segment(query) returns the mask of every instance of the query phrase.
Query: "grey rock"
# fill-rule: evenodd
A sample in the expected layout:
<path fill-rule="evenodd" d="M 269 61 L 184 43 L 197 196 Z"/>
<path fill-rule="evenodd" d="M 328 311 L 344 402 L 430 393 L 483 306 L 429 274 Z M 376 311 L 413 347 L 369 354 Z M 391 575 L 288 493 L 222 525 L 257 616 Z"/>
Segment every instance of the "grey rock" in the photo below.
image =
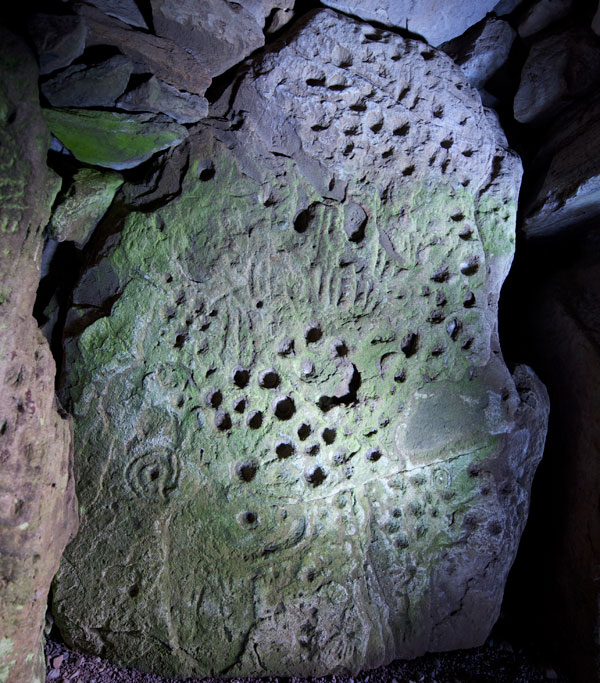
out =
<path fill-rule="evenodd" d="M 79 247 L 83 246 L 98 223 L 104 215 L 112 202 L 116 192 L 123 183 L 123 179 L 119 174 L 86 168 L 77 171 L 71 184 L 59 203 L 54 208 L 49 227 L 51 235 L 60 242 L 66 240 L 75 242 Z"/>
<path fill-rule="evenodd" d="M 35 14 L 28 24 L 28 32 L 35 46 L 38 57 L 40 71 L 41 75 L 47 74 L 67 66 L 84 52 L 87 30 L 85 24 L 79 17 L 67 15 L 57 15 Z"/>
<path fill-rule="evenodd" d="M 551 24 L 565 17 L 569 12 L 574 0 L 540 0 L 532 6 L 518 27 L 518 33 L 523 38 L 531 36 L 546 28 Z"/>
<path fill-rule="evenodd" d="M 126 89 L 134 67 L 129 59 L 121 55 L 117 55 L 105 61 L 91 66 L 83 64 L 73 65 L 52 75 L 49 79 L 43 81 L 40 86 L 41 91 L 51 105 L 58 107 L 111 107 Z"/>
<path fill-rule="evenodd" d="M 145 29 L 149 29 L 143 17 L 135 0 L 87 0 L 88 3 L 93 5 L 106 14 L 114 17 L 132 26 Z"/>
<path fill-rule="evenodd" d="M 600 79 L 600 48 L 596 36 L 589 31 L 573 30 L 550 36 L 533 44 L 522 71 L 521 80 L 514 102 L 514 115 L 518 121 L 526 123 L 558 114 L 574 97 L 579 97 L 597 86 Z"/>
<path fill-rule="evenodd" d="M 520 6 L 523 0 L 501 0 L 496 4 L 492 11 L 499 17 L 505 16 L 510 14 L 516 9 Z"/>
<path fill-rule="evenodd" d="M 478 89 L 482 88 L 489 78 L 506 62 L 516 34 L 507 21 L 489 17 L 469 29 L 466 33 L 450 42 L 444 43 L 441 47 L 462 69 L 470 83 Z"/>
<path fill-rule="evenodd" d="M 484 18 L 487 13 L 493 10 L 498 0 L 468 0 L 458 3 L 441 0 L 324 0 L 324 4 L 345 13 L 358 16 L 365 20 L 378 22 L 391 27 L 403 28 L 423 36 L 431 44 L 437 46 L 462 34 L 469 28 Z"/>
<path fill-rule="evenodd" d="M 73 406 L 83 531 L 70 546 L 53 594 L 56 622 L 69 642 L 125 663 L 171 676 L 318 675 L 370 668 L 398 657 L 483 643 L 499 612 L 503 588 L 526 518 L 532 476 L 541 454 L 548 408 L 544 391 L 530 371 L 520 368 L 512 378 L 501 358 L 497 334 L 497 296 L 512 259 L 520 161 L 507 147 L 499 124 L 450 58 L 429 46 L 325 10 L 307 15 L 278 50 L 259 56 L 214 111 L 230 111 L 194 126 L 186 142 L 189 151 L 169 203 L 131 213 L 85 271 L 73 295 L 72 324 L 65 338 L 65 381 L 62 390 Z"/>
<path fill-rule="evenodd" d="M 598 97 L 565 111 L 550 130 L 545 144 L 539 152 L 534 164 L 535 173 L 540 179 L 540 186 L 534 197 L 525 204 L 524 232 L 528 237 L 547 236 L 559 231 L 572 230 L 583 224 L 598 220 L 600 216 L 600 101 Z"/>
<path fill-rule="evenodd" d="M 140 70 L 154 74 L 158 78 L 178 89 L 202 96 L 211 82 L 211 77 L 205 66 L 183 48 L 172 41 L 139 31 L 132 28 L 117 19 L 105 15 L 94 7 L 84 4 L 78 4 L 75 8 L 79 15 L 83 18 L 88 29 L 87 46 L 102 45 L 113 45 L 139 65 Z"/>
<path fill-rule="evenodd" d="M 269 25 L 266 29 L 266 33 L 269 34 L 275 33 L 291 21 L 294 15 L 293 9 L 277 9 L 272 16 L 271 21 Z"/>
<path fill-rule="evenodd" d="M 163 153 L 156 161 L 142 178 L 126 183 L 123 187 L 121 193 L 122 200 L 133 208 L 147 210 L 166 203 L 180 194 L 183 180 L 189 163 L 189 152 L 186 145 L 182 144 Z"/>
<path fill-rule="evenodd" d="M 246 8 L 244 4 L 232 3 L 222 0 L 209 0 L 199 3 L 195 0 L 152 0 L 153 21 L 157 34 L 176 43 L 192 54 L 208 71 L 213 76 L 222 73 L 235 64 L 241 61 L 252 52 L 264 44 L 264 35 L 262 31 L 263 18 L 262 22 L 257 21 L 258 17 Z"/>
<path fill-rule="evenodd" d="M 163 113 L 171 117 L 180 123 L 193 123 L 205 118 L 208 112 L 208 101 L 203 97 L 183 92 L 153 76 L 132 90 L 126 93 L 118 100 L 117 105 L 120 109 L 131 111 Z"/>
<path fill-rule="evenodd" d="M 254 18 L 255 22 L 264 30 L 266 22 L 269 17 L 280 11 L 287 13 L 292 11 L 295 4 L 295 0 L 244 0 L 242 4 L 244 9 L 250 13 Z"/>

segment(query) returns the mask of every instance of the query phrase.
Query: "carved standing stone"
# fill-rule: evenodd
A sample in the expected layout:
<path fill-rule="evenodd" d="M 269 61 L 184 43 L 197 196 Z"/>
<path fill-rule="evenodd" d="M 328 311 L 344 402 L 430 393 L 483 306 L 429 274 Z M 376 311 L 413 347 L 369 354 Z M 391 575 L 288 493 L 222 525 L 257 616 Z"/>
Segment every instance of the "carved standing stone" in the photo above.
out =
<path fill-rule="evenodd" d="M 521 169 L 494 120 L 452 60 L 427 45 L 323 11 L 311 14 L 286 43 L 255 61 L 248 75 L 214 108 L 215 123 L 200 126 L 189 136 L 189 164 L 179 197 L 153 213 L 132 213 L 104 238 L 101 254 L 81 276 L 67 324 L 64 397 L 73 412 L 76 430 L 76 473 L 82 512 L 81 532 L 66 553 L 54 592 L 56 620 L 68 642 L 134 667 L 174 676 L 319 675 L 376 666 L 393 658 L 481 644 L 498 615 L 504 585 L 527 514 L 531 478 L 541 455 L 548 409 L 545 391 L 530 371 L 520 367 L 512 378 L 501 359 L 496 332 L 498 294 L 513 255 L 515 210 Z"/>

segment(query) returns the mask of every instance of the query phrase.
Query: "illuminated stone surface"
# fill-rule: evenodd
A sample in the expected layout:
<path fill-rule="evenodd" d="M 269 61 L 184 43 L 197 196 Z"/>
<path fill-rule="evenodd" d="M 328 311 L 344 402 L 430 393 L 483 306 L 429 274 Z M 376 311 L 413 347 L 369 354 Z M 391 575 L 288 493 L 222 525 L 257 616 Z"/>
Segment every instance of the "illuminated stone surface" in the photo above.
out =
<path fill-rule="evenodd" d="M 100 256 L 82 275 L 67 322 L 65 399 L 74 413 L 81 531 L 66 553 L 54 593 L 54 612 L 66 641 L 134 667 L 176 676 L 293 674 L 312 675 L 369 668 L 398 657 L 481 644 L 498 615 L 504 585 L 527 514 L 530 482 L 542 450 L 547 414 L 546 393 L 530 371 L 520 367 L 512 378 L 500 357 L 496 332 L 498 294 L 512 257 L 520 164 L 458 68 L 434 49 L 324 11 L 310 16 L 287 45 L 256 62 L 229 105 L 229 92 L 215 108 L 215 124 L 199 127 L 188 140 L 190 162 L 180 196 L 156 212 L 129 214 L 119 236 L 107 235 Z"/>

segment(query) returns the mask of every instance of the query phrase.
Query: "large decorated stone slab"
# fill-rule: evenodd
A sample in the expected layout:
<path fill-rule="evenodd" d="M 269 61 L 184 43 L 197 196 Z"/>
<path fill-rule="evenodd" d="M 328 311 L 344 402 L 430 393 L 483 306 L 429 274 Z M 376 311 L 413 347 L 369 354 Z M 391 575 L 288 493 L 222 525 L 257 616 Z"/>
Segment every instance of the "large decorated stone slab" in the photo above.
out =
<path fill-rule="evenodd" d="M 127 665 L 175 676 L 308 675 L 352 671 L 420 653 L 481 644 L 498 615 L 504 584 L 526 519 L 531 478 L 541 454 L 547 414 L 546 393 L 531 372 L 521 367 L 512 378 L 500 357 L 496 331 L 498 293 L 512 258 L 520 164 L 456 66 L 432 48 L 322 10 L 310 16 L 280 48 L 257 60 L 248 74 L 215 107 L 212 120 L 188 137 L 190 163 L 179 197 L 153 213 L 133 213 L 95 242 L 103 245 L 80 279 L 67 324 L 64 396 L 74 414 L 81 531 L 66 553 L 54 591 L 55 615 L 67 642 Z"/>

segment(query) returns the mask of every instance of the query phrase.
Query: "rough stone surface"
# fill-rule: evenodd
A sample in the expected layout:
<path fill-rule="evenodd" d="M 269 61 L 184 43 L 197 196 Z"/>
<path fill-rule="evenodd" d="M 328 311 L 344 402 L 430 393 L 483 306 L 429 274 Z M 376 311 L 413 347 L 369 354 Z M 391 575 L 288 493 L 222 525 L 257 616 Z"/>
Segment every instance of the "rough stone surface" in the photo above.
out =
<path fill-rule="evenodd" d="M 355 15 L 367 21 L 375 21 L 393 27 L 403 28 L 421 35 L 430 43 L 437 46 L 458 36 L 485 17 L 491 11 L 498 0 L 468 0 L 458 3 L 447 2 L 447 0 L 324 0 L 323 4 L 348 14 Z"/>
<path fill-rule="evenodd" d="M 191 52 L 198 61 L 205 66 L 212 76 L 220 74 L 243 59 L 265 43 L 261 25 L 257 21 L 257 17 L 242 4 L 228 2 L 224 0 L 209 0 L 199 3 L 194 0 L 151 0 L 154 24 L 158 35 L 169 39 Z"/>
<path fill-rule="evenodd" d="M 139 31 L 116 19 L 105 15 L 94 7 L 84 4 L 79 4 L 75 8 L 79 15 L 83 18 L 88 29 L 86 46 L 109 45 L 117 47 L 121 52 L 140 65 L 141 69 L 152 74 L 178 89 L 202 96 L 211 82 L 211 76 L 204 65 L 191 54 L 173 41 Z"/>
<path fill-rule="evenodd" d="M 512 378 L 500 357 L 496 331 L 498 293 L 512 258 L 520 163 L 509 150 L 498 125 L 450 58 L 427 46 L 324 11 L 311 14 L 278 49 L 265 55 L 215 109 L 213 123 L 200 125 L 188 140 L 189 158 L 179 196 L 155 212 L 134 212 L 105 236 L 99 258 L 83 272 L 66 325 L 64 394 L 76 423 L 76 473 L 82 513 L 81 532 L 67 551 L 54 592 L 54 614 L 67 642 L 127 665 L 168 675 L 311 675 L 357 671 L 400 657 L 481 644 L 498 616 L 504 584 L 527 515 L 529 487 L 544 441 L 548 399 L 531 371 L 520 367 Z"/>
<path fill-rule="evenodd" d="M 45 109 L 44 114 L 50 130 L 79 161 L 117 170 L 131 168 L 138 165 L 160 151 L 178 144 L 187 137 L 187 132 L 185 128 L 173 122 L 169 117 L 149 114 L 124 114 L 106 111 L 78 109 Z"/>
<path fill-rule="evenodd" d="M 550 130 L 546 143 L 539 152 L 533 168 L 536 175 L 540 180 L 537 190 L 524 206 L 523 230 L 528 237 L 547 236 L 559 231 L 570 230 L 585 223 L 590 223 L 600 219 L 600 98 L 595 98 L 565 112 Z"/>
<path fill-rule="evenodd" d="M 55 363 L 31 313 L 39 278 L 43 227 L 48 219 L 50 206 L 59 186 L 58 179 L 46 167 L 48 135 L 39 107 L 37 88 L 38 72 L 34 57 L 23 44 L 1 28 L 2 53 L 0 59 L 0 167 L 3 179 L 0 195 L 0 597 L 0 679 L 5 683 L 26 683 L 44 680 L 44 663 L 41 638 L 49 586 L 64 548 L 74 530 L 76 515 L 71 467 L 71 422 L 57 408 L 54 391 Z"/>
<path fill-rule="evenodd" d="M 183 180 L 187 172 L 189 161 L 189 152 L 186 142 L 166 151 L 157 158 L 155 163 L 143 169 L 143 173 L 123 185 L 120 196 L 124 203 L 133 208 L 150 210 L 167 202 L 176 197 L 180 194 Z"/>
<path fill-rule="evenodd" d="M 73 65 L 55 74 L 50 78 L 42 82 L 40 88 L 42 93 L 51 105 L 57 107 L 112 107 L 126 89 L 133 70 L 133 65 L 125 56 L 117 55 L 103 62 L 90 66 L 83 64 Z"/>
<path fill-rule="evenodd" d="M 123 179 L 118 173 L 104 172 L 93 169 L 85 168 L 78 171 L 74 177 L 71 185 L 60 202 L 54 208 L 49 226 L 52 236 L 59 241 L 69 240 L 75 242 L 79 246 L 83 246 L 99 221 L 104 215 L 112 202 L 116 192 L 123 183 Z"/>
<path fill-rule="evenodd" d="M 193 123 L 205 118 L 208 112 L 208 101 L 203 97 L 181 91 L 153 76 L 121 97 L 117 104 L 118 108 L 133 111 L 142 111 L 166 114 L 180 123 Z"/>
<path fill-rule="evenodd" d="M 86 0 L 91 4 L 106 14 L 114 17 L 129 25 L 140 28 L 148 29 L 147 24 L 142 15 L 135 1 L 136 0 Z"/>
<path fill-rule="evenodd" d="M 478 89 L 483 87 L 486 82 L 507 60 L 516 34 L 508 22 L 492 17 L 485 19 L 474 26 L 461 36 L 448 43 L 444 43 L 441 47 L 462 69 L 470 83 Z"/>
<path fill-rule="evenodd" d="M 32 17 L 28 25 L 29 33 L 35 46 L 38 57 L 40 74 L 44 75 L 67 66 L 84 52 L 87 30 L 85 24 L 79 17 L 66 15 L 57 15 L 37 14 Z"/>
<path fill-rule="evenodd" d="M 518 27 L 518 32 L 521 37 L 525 38 L 533 35 L 566 16 L 571 8 L 574 0 L 539 0 L 530 8 Z"/>
<path fill-rule="evenodd" d="M 571 101 L 596 87 L 600 80 L 600 47 L 596 36 L 589 31 L 572 30 L 549 36 L 533 45 L 523 68 L 520 85 L 514 100 L 514 115 L 517 120 L 523 123 L 539 120 L 558 113 Z"/>

